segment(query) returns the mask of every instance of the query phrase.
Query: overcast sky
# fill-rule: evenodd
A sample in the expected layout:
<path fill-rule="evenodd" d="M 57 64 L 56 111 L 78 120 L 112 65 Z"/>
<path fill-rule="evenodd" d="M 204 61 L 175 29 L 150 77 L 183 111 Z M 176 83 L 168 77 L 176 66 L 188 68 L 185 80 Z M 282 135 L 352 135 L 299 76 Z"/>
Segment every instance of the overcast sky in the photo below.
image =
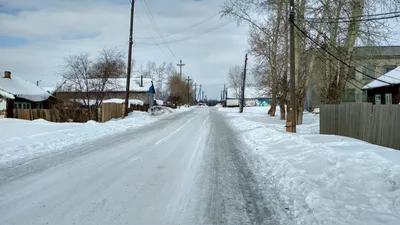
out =
<path fill-rule="evenodd" d="M 34 82 L 41 80 L 40 86 L 53 86 L 59 79 L 59 72 L 65 56 L 82 52 L 89 52 L 94 58 L 98 51 L 105 47 L 117 47 L 127 52 L 130 6 L 129 0 L 0 0 L 0 71 L 10 70 L 12 74 Z M 227 72 L 230 67 L 236 64 L 242 65 L 247 47 L 247 26 L 238 27 L 235 22 L 227 24 L 229 21 L 216 16 L 200 25 L 174 35 L 169 35 L 209 18 L 218 13 L 224 0 L 137 0 L 135 8 L 135 39 L 134 56 L 137 68 L 151 60 L 160 63 L 164 61 L 173 62 L 175 66 L 181 58 L 186 65 L 183 70 L 185 75 L 192 77 L 197 84 L 202 84 L 209 97 L 219 97 L 227 76 Z M 164 44 L 159 48 L 150 37 L 146 30 L 154 37 L 159 36 L 145 11 L 146 2 L 159 28 L 170 48 L 172 54 Z M 190 38 L 213 29 L 215 30 L 206 34 Z M 164 40 L 157 38 L 155 42 L 161 44 Z"/>

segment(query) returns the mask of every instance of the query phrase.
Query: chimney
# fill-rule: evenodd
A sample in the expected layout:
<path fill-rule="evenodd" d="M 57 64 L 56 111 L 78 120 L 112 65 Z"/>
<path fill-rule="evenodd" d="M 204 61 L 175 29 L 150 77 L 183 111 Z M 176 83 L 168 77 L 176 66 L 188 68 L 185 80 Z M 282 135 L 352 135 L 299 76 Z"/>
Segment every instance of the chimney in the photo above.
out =
<path fill-rule="evenodd" d="M 141 87 L 143 87 L 143 76 L 141 76 L 140 88 Z"/>
<path fill-rule="evenodd" d="M 4 78 L 12 79 L 11 78 L 11 72 L 9 71 L 5 71 L 4 74 Z"/>

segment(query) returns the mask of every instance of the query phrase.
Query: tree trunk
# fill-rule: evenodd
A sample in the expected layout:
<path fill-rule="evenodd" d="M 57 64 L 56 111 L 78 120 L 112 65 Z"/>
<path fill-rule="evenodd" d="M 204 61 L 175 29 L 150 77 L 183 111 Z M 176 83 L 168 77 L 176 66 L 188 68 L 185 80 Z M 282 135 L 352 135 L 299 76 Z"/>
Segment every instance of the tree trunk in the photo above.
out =
<path fill-rule="evenodd" d="M 277 101 L 276 94 L 274 93 L 272 93 L 272 99 L 271 106 L 268 112 L 269 115 L 273 117 L 275 116 L 276 112 L 276 107 Z"/>
<path fill-rule="evenodd" d="M 285 120 L 286 118 L 286 108 L 284 103 L 280 102 L 280 118 L 281 120 Z"/>

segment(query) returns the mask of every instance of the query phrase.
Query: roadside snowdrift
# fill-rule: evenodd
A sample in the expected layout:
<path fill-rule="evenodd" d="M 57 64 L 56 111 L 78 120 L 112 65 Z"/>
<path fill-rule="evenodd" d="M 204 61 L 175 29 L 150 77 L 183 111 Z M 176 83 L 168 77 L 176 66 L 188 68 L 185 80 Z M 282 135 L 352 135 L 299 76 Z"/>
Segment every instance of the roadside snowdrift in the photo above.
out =
<path fill-rule="evenodd" d="M 127 117 L 123 119 L 114 119 L 104 123 L 98 123 L 94 121 L 90 121 L 86 123 L 53 123 L 41 119 L 33 121 L 1 118 L 0 123 L 1 134 L 0 137 L 0 164 L 11 163 L 15 160 L 22 159 L 26 160 L 50 153 L 63 150 L 68 150 L 68 147 L 79 144 L 98 139 L 110 134 L 126 131 L 128 129 L 136 129 L 150 123 L 155 122 L 164 117 L 166 115 L 156 116 L 150 116 L 147 112 L 134 111 Z M 191 108 L 182 108 L 177 110 L 171 110 L 176 113 L 188 111 Z"/>
<path fill-rule="evenodd" d="M 285 133 L 284 121 L 279 121 L 279 115 L 273 118 L 267 116 L 268 108 L 245 108 L 245 114 L 238 114 L 236 109 L 221 108 L 220 111 L 225 112 L 231 125 L 238 133 L 239 138 L 247 145 L 255 159 L 255 165 L 261 185 L 269 192 L 276 193 L 277 207 L 286 208 L 293 220 L 284 222 L 284 224 L 328 224 L 337 225 L 342 224 L 355 225 L 376 224 L 395 225 L 399 224 L 400 218 L 400 151 L 374 145 L 351 138 L 318 134 L 319 124 L 318 115 L 305 114 L 305 125 L 298 126 L 298 134 Z"/>

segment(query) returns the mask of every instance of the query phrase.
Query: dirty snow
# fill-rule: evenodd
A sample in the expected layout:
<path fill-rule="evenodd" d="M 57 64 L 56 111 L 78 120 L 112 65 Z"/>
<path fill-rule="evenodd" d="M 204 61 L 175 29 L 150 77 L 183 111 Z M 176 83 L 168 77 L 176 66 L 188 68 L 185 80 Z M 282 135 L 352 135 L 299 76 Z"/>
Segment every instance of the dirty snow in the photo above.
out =
<path fill-rule="evenodd" d="M 0 124 L 1 130 L 6 132 L 1 132 L 0 139 L 0 164 L 7 163 L 20 159 L 31 159 L 42 155 L 64 150 L 68 150 L 66 147 L 86 142 L 104 137 L 113 133 L 122 132 L 128 129 L 137 129 L 147 124 L 155 122 L 164 117 L 165 115 L 154 117 L 145 112 L 133 111 L 126 119 L 114 119 L 104 123 L 98 123 L 94 121 L 89 121 L 86 123 L 53 123 L 41 119 L 32 121 L 22 120 L 16 119 L 0 118 Z M 181 108 L 170 112 L 181 113 L 192 109 L 191 108 Z"/>
<path fill-rule="evenodd" d="M 354 139 L 340 136 L 319 134 L 319 116 L 308 112 L 304 116 L 304 125 L 298 126 L 298 134 L 285 133 L 284 121 L 279 120 L 279 109 L 276 117 L 272 118 L 267 115 L 268 108 L 255 107 L 245 109 L 243 114 L 239 114 L 237 108 L 219 108 L 226 115 L 232 127 L 237 131 L 239 137 L 249 149 L 251 154 L 257 159 L 254 170 L 258 173 L 261 185 L 270 193 L 276 193 L 271 201 L 276 201 L 276 207 L 286 208 L 293 221 L 282 222 L 286 224 L 309 224 L 359 225 L 363 224 L 378 225 L 398 225 L 400 220 L 400 151 L 374 145 Z"/>

